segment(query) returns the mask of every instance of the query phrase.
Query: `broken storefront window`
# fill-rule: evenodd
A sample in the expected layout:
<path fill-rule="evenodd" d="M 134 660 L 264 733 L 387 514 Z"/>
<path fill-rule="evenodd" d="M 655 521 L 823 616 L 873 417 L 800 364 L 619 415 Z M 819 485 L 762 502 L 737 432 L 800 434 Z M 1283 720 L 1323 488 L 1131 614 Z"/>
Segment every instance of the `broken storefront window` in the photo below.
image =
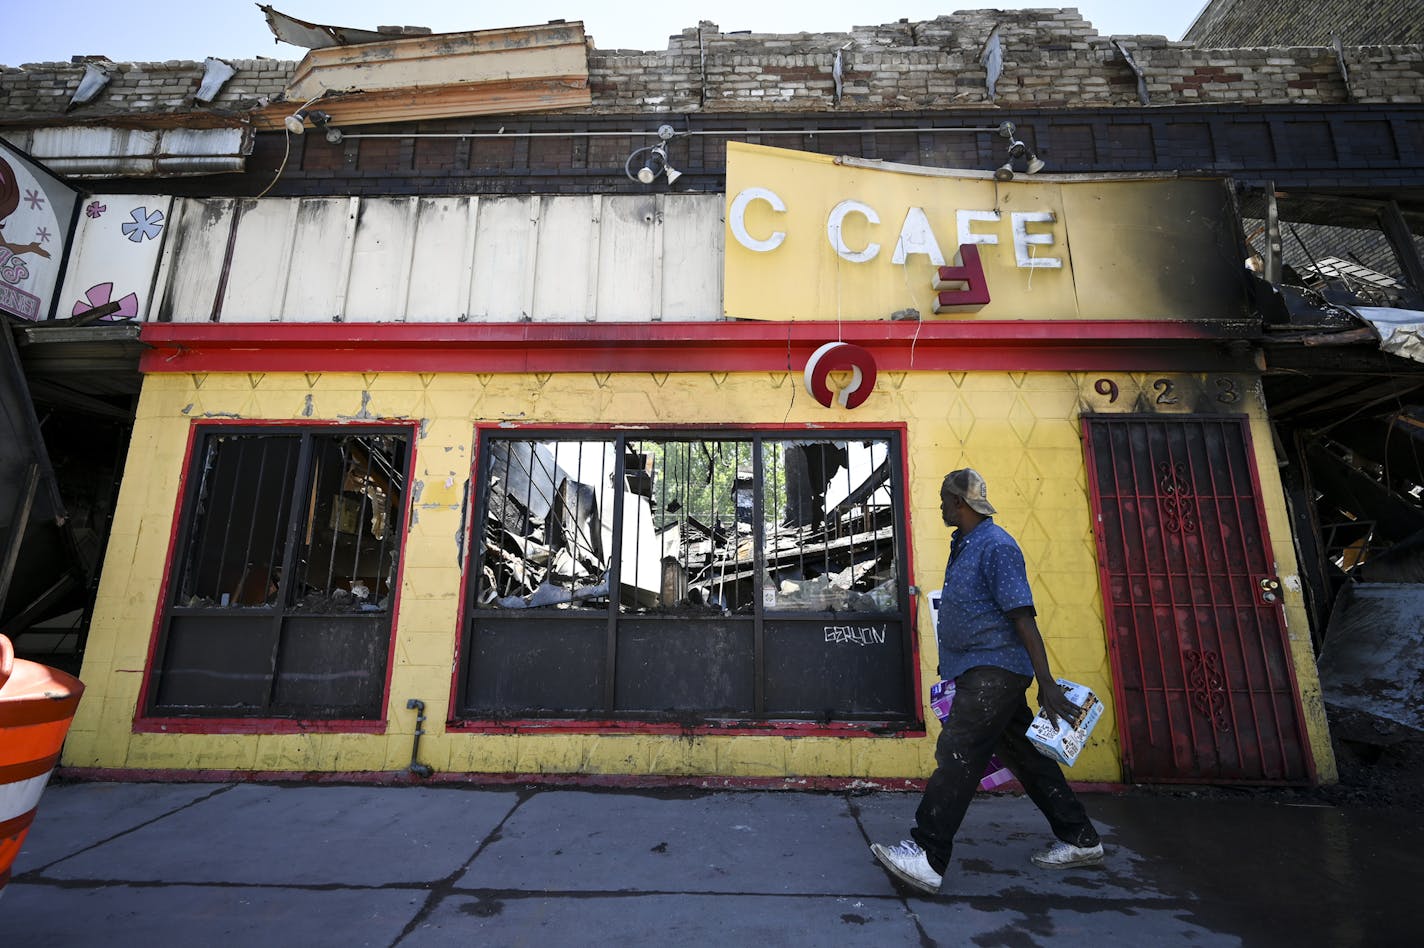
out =
<path fill-rule="evenodd" d="M 765 611 L 894 612 L 899 609 L 889 442 L 883 439 L 791 440 L 759 437 L 666 437 L 586 439 L 491 437 L 486 443 L 483 551 L 476 595 L 481 608 L 606 609 L 615 597 L 621 612 L 752 614 L 759 605 Z"/>
<path fill-rule="evenodd" d="M 372 718 L 380 716 L 390 633 L 391 600 L 396 584 L 409 449 L 409 432 L 390 430 L 225 430 L 214 428 L 199 434 L 174 570 L 175 575 L 151 682 L 150 709 L 152 713 L 323 718 Z"/>
<path fill-rule="evenodd" d="M 385 611 L 393 585 L 398 539 L 390 520 L 402 501 L 404 438 L 389 436 L 324 436 L 311 438 L 310 456 L 302 457 L 303 436 L 231 435 L 207 437 L 202 450 L 202 472 L 183 561 L 177 605 L 188 608 L 276 607 L 285 571 L 290 571 L 287 605 L 298 611 Z M 297 531 L 295 548 L 287 550 L 289 526 Z M 292 489 L 301 475 L 306 489 Z"/>

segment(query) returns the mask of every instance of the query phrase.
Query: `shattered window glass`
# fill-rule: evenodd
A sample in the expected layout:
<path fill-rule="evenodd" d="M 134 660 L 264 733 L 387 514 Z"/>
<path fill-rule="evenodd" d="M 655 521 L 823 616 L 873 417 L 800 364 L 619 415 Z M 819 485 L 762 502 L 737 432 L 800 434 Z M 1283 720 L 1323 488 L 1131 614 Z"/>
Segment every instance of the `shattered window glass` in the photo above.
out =
<path fill-rule="evenodd" d="M 782 441 L 765 443 L 767 515 L 763 524 L 766 565 L 763 605 L 769 610 L 892 612 L 899 608 L 888 441 Z"/>
<path fill-rule="evenodd" d="M 691 437 L 670 434 L 662 437 L 558 438 L 488 437 L 484 454 L 484 527 L 476 599 L 481 608 L 605 610 L 616 601 L 619 612 L 750 615 L 756 611 L 895 612 L 900 607 L 889 439 L 823 440 L 741 436 Z"/>
<path fill-rule="evenodd" d="M 312 435 L 224 434 L 207 437 L 201 447 L 202 467 L 176 604 L 188 608 L 270 608 L 278 605 L 286 572 L 285 607 L 298 612 L 385 612 L 393 586 L 399 535 L 392 522 L 402 503 L 405 438 L 391 435 Z M 287 550 L 289 528 L 297 531 L 292 551 Z"/>

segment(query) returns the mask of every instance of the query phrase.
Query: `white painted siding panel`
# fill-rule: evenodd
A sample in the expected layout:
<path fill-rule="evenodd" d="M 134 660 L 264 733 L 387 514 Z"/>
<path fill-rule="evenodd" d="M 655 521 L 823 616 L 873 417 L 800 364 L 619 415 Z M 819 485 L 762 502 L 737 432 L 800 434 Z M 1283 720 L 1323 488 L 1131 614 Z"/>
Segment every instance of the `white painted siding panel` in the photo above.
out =
<path fill-rule="evenodd" d="M 655 262 L 662 230 L 658 223 L 660 208 L 656 195 L 613 198 L 605 203 L 600 244 L 601 253 L 596 311 L 598 321 L 645 321 L 661 315 L 660 301 L 653 300 Z"/>
<path fill-rule="evenodd" d="M 475 246 L 475 267 L 469 310 L 471 321 L 518 321 L 530 318 L 525 276 L 533 262 L 529 253 L 529 240 L 533 199 L 528 197 L 481 199 Z"/>
<path fill-rule="evenodd" d="M 282 312 L 289 274 L 289 259 L 298 207 L 298 201 L 276 199 L 248 201 L 239 220 L 231 267 L 221 308 L 221 322 L 255 322 L 278 321 Z"/>
<path fill-rule="evenodd" d="M 338 294 L 332 291 L 341 281 L 347 262 L 345 242 L 350 203 L 347 198 L 308 198 L 301 200 L 295 223 L 295 231 L 289 260 L 282 320 L 288 322 L 331 321 L 337 317 Z"/>
<path fill-rule="evenodd" d="M 237 203 L 234 199 L 202 199 L 175 202 L 176 230 L 169 234 L 165 253 L 170 256 L 166 269 L 167 281 L 157 313 L 150 313 L 149 319 L 178 322 L 209 322 L 220 283 L 229 233 Z"/>
<path fill-rule="evenodd" d="M 723 195 L 647 195 L 383 198 L 326 198 L 247 200 L 238 221 L 220 319 L 232 322 L 419 321 L 577 321 L 716 320 L 721 314 Z M 212 311 L 236 205 L 233 200 L 177 200 L 160 277 L 166 284 L 157 318 L 206 322 Z"/>
<path fill-rule="evenodd" d="M 365 200 L 361 202 L 345 310 L 345 319 L 352 322 L 394 322 L 405 320 L 406 292 L 410 284 L 411 252 L 414 245 L 414 228 L 417 220 L 418 198 Z"/>
<path fill-rule="evenodd" d="M 597 250 L 591 238 L 598 214 L 599 197 L 593 196 L 563 196 L 542 200 L 534 290 L 534 321 L 584 321 L 593 317 L 592 301 L 589 291 L 591 254 Z"/>
<path fill-rule="evenodd" d="M 478 213 L 479 200 L 472 198 L 421 198 L 412 261 L 409 293 L 405 319 L 412 322 L 454 322 L 467 313 L 467 278 L 469 263 L 467 259 L 469 230 L 475 223 L 471 216 Z"/>
<path fill-rule="evenodd" d="M 721 195 L 700 195 L 670 194 L 665 199 L 662 278 L 663 320 L 714 320 L 720 318 L 722 310 L 724 203 Z"/>

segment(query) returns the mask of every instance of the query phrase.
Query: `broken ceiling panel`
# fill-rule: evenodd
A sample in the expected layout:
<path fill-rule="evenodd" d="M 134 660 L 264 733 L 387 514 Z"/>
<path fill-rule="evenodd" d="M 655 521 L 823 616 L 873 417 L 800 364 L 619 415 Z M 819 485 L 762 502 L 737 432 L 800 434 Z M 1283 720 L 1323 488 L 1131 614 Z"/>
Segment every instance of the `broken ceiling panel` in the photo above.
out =
<path fill-rule="evenodd" d="M 384 37 L 378 42 L 314 50 L 302 60 L 284 93 L 284 101 L 254 113 L 254 123 L 259 129 L 276 130 L 298 105 L 322 99 L 321 109 L 339 126 L 591 106 L 588 78 L 586 37 L 580 21 L 537 26 L 396 38 Z"/>

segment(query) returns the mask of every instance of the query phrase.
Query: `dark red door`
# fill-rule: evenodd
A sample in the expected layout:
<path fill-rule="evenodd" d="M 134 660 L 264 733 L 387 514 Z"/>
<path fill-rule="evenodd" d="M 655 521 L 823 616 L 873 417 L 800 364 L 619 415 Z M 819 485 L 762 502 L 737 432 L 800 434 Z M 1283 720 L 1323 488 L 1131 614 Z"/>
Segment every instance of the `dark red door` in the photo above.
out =
<path fill-rule="evenodd" d="M 1310 781 L 1312 766 L 1300 710 L 1246 419 L 1240 416 L 1126 414 L 1085 416 L 1083 426 L 1126 778 L 1131 781 L 1293 783 Z"/>

